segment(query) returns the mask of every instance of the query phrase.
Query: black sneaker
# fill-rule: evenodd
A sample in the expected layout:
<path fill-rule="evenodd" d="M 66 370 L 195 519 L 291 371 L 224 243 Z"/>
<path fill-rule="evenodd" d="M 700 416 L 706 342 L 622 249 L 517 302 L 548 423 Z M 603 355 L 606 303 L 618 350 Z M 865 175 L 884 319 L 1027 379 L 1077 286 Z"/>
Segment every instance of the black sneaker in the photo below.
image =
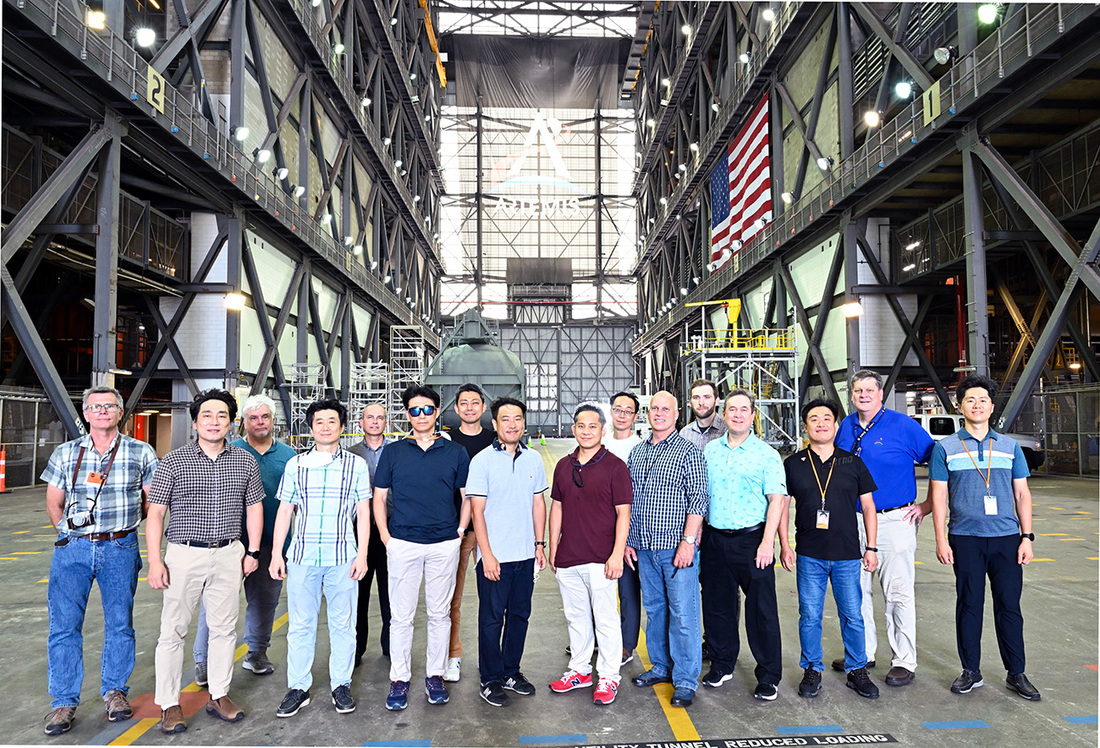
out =
<path fill-rule="evenodd" d="M 726 682 L 732 679 L 734 673 L 730 672 L 725 672 L 713 665 L 702 680 L 703 685 L 712 688 L 716 688 L 720 687 Z"/>
<path fill-rule="evenodd" d="M 287 718 L 293 716 L 303 707 L 310 703 L 310 695 L 308 691 L 297 689 L 291 689 L 284 698 L 277 709 L 276 716 L 280 718 Z"/>
<path fill-rule="evenodd" d="M 1041 700 L 1041 696 L 1039 692 L 1031 683 L 1024 673 L 1014 675 L 1009 674 L 1006 679 L 1006 685 L 1010 690 L 1014 690 L 1023 698 L 1032 701 L 1037 701 Z"/>
<path fill-rule="evenodd" d="M 848 673 L 846 685 L 857 692 L 861 697 L 872 699 L 876 699 L 880 696 L 878 687 L 872 682 L 866 668 L 859 668 Z"/>
<path fill-rule="evenodd" d="M 821 673 L 812 668 L 805 668 L 804 675 L 798 689 L 799 696 L 806 698 L 812 698 L 817 696 L 821 689 Z"/>
<path fill-rule="evenodd" d="M 505 692 L 500 682 L 493 682 L 483 686 L 480 691 L 480 695 L 482 699 L 492 706 L 499 707 L 507 707 L 510 703 L 510 698 Z"/>
<path fill-rule="evenodd" d="M 774 684 L 758 683 L 754 691 L 754 697 L 759 700 L 766 701 L 774 701 L 777 697 L 777 688 Z"/>
<path fill-rule="evenodd" d="M 536 690 L 534 686 L 525 677 L 521 672 L 517 672 L 516 674 L 505 679 L 503 683 L 503 688 L 517 693 L 518 694 L 527 696 L 535 694 Z"/>
<path fill-rule="evenodd" d="M 350 687 L 348 683 L 337 687 L 332 693 L 332 701 L 335 707 L 336 712 L 340 714 L 346 714 L 355 711 L 356 707 L 356 703 L 350 692 Z"/>
<path fill-rule="evenodd" d="M 951 693 L 962 694 L 968 693 L 975 688 L 984 687 L 984 681 L 980 671 L 971 671 L 964 668 L 961 673 L 952 684 L 950 688 Z"/>

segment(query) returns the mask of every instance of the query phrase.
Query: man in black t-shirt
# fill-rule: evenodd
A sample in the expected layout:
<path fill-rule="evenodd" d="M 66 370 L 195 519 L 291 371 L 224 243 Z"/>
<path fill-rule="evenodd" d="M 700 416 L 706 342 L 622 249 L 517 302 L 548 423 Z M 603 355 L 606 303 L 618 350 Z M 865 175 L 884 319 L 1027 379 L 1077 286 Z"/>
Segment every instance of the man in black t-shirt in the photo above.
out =
<path fill-rule="evenodd" d="M 484 393 L 477 384 L 467 383 L 458 388 L 454 408 L 461 421 L 459 429 L 445 431 L 444 435 L 452 441 L 465 448 L 470 459 L 493 443 L 497 433 L 491 429 L 482 428 L 481 419 L 487 408 Z M 476 551 L 477 546 L 472 521 L 461 543 L 456 579 L 455 589 L 450 608 L 451 628 L 447 666 L 443 676 L 445 681 L 455 682 L 460 679 L 462 648 L 459 627 L 461 616 L 461 605 L 470 558 Z M 456 492 L 456 505 L 461 504 L 461 498 Z"/>
<path fill-rule="evenodd" d="M 794 453 L 784 463 L 788 491 L 796 503 L 797 587 L 799 596 L 801 661 L 804 676 L 799 687 L 799 695 L 811 699 L 819 694 L 823 669 L 822 622 L 826 587 L 831 580 L 844 642 L 847 686 L 866 698 L 878 698 L 879 690 L 868 676 L 860 580 L 861 568 L 871 573 L 877 568 L 877 522 L 872 494 L 876 486 L 861 458 L 834 446 L 839 406 L 833 401 L 818 399 L 803 405 L 801 416 L 810 445 L 808 449 Z M 781 562 L 789 572 L 796 557 L 788 542 L 787 516 L 780 522 Z M 857 500 L 861 509 L 868 545 L 861 550 L 856 520 Z"/>

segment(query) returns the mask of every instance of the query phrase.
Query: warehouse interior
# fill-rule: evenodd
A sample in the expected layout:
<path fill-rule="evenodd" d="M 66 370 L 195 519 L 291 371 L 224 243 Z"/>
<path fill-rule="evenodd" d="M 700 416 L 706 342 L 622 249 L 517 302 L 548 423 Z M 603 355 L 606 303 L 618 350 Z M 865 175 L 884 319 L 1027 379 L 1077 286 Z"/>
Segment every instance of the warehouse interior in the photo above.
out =
<path fill-rule="evenodd" d="M 4 582 L 14 623 L 4 662 L 21 676 L 6 742 L 42 743 L 36 704 L 44 702 L 44 552 L 41 473 L 54 447 L 83 433 L 78 397 L 91 384 L 113 384 L 126 397 L 126 431 L 163 454 L 192 438 L 189 399 L 208 386 L 274 398 L 281 439 L 305 446 L 304 405 L 326 393 L 354 406 L 384 401 L 394 432 L 406 424 L 398 395 L 408 383 L 434 379 L 445 392 L 459 375 L 439 364 L 447 350 L 502 350 L 509 355 L 470 372 L 512 371 L 528 408 L 527 425 L 549 464 L 566 453 L 575 406 L 623 390 L 675 393 L 686 420 L 689 383 L 700 377 L 753 389 L 762 400 L 759 434 L 781 450 L 799 444 L 798 403 L 820 394 L 849 407 L 847 376 L 866 367 L 883 373 L 889 406 L 912 415 L 954 413 L 953 385 L 973 371 L 999 382 L 995 428 L 1035 438 L 1045 459 L 1033 472 L 1038 517 L 1049 520 L 1050 549 L 1028 578 L 1025 611 L 1050 697 L 1034 710 L 990 689 L 964 706 L 939 687 L 953 658 L 947 576 L 921 533 L 922 635 L 946 662 L 909 692 L 861 710 L 836 693 L 826 715 L 785 694 L 779 712 L 722 692 L 684 722 L 661 694 L 624 700 L 615 714 L 544 710 L 545 693 L 518 715 L 484 714 L 471 689 L 440 717 L 412 712 L 400 730 L 380 709 L 350 728 L 328 722 L 272 733 L 266 716 L 235 734 L 229 724 L 172 738 L 83 723 L 64 741 L 88 743 L 475 745 L 622 744 L 812 735 L 778 727 L 830 727 L 819 734 L 885 733 L 908 745 L 1096 743 L 1097 479 L 1100 461 L 1100 10 L 1095 3 L 774 2 L 529 0 L 4 0 L 2 59 L 2 311 L 0 315 L 0 442 L 11 561 Z M 560 669 L 566 636 L 551 574 L 535 590 L 549 633 L 532 646 L 540 672 Z M 258 716 L 280 688 L 265 684 L 251 696 Z M 930 732 L 924 721 L 985 722 Z M 156 597 L 145 588 L 137 601 L 154 617 Z M 787 651 L 798 651 L 794 625 L 783 632 Z"/>

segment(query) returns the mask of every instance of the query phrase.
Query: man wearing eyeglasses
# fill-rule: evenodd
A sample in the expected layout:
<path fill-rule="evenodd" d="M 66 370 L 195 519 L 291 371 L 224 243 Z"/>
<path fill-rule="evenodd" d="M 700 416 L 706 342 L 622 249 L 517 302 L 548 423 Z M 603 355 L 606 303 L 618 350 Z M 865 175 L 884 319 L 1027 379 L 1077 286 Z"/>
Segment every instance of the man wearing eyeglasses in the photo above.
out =
<path fill-rule="evenodd" d="M 56 447 L 41 477 L 46 483 L 46 511 L 58 534 L 51 562 L 47 600 L 49 616 L 48 651 L 48 687 L 53 702 L 43 731 L 48 735 L 60 735 L 72 728 L 84 676 L 82 634 L 84 617 L 93 581 L 99 584 L 104 616 L 104 637 L 101 660 L 101 694 L 109 722 L 129 720 L 133 712 L 127 699 L 129 678 L 135 663 L 133 604 L 141 562 L 136 529 L 143 516 L 144 505 L 158 461 L 152 446 L 121 434 L 118 427 L 123 411 L 123 400 L 116 388 L 100 385 L 83 391 L 83 413 L 89 424 L 89 434 Z"/>
<path fill-rule="evenodd" d="M 637 569 L 626 564 L 618 581 L 619 608 L 621 623 L 622 647 L 621 666 L 633 660 L 639 637 L 641 613 L 641 593 Z M 634 446 L 642 441 L 634 429 L 640 406 L 638 398 L 632 393 L 624 391 L 611 396 L 612 437 L 603 440 L 603 447 L 626 463 Z"/>
<path fill-rule="evenodd" d="M 427 616 L 427 654 L 425 688 L 429 704 L 446 704 L 450 697 L 442 677 L 446 667 L 451 624 L 449 610 L 454 588 L 460 542 L 470 518 L 469 500 L 464 496 L 470 461 L 464 448 L 434 433 L 440 405 L 440 395 L 425 385 L 411 385 L 401 394 L 411 427 L 410 435 L 384 448 L 375 473 L 373 505 L 379 535 L 386 546 L 391 610 L 390 637 L 390 688 L 385 707 L 390 710 L 405 710 L 411 676 L 411 654 L 414 620 L 423 578 Z M 392 488 L 392 517 L 386 516 L 386 499 Z M 454 492 L 459 489 L 463 498 L 461 510 L 454 505 Z"/>
<path fill-rule="evenodd" d="M 632 499 L 630 475 L 627 465 L 600 443 L 605 421 L 603 411 L 595 405 L 581 404 L 575 412 L 573 429 L 578 448 L 557 463 L 554 474 L 550 520 L 550 566 L 556 573 L 569 631 L 571 659 L 564 676 L 549 686 L 556 694 L 593 686 L 591 659 L 594 646 L 593 631 L 599 643 L 598 682 L 592 699 L 596 705 L 609 705 L 615 700 L 620 680 L 621 661 L 615 657 L 622 647 L 621 624 L 616 608 L 617 579 L 622 575 Z"/>
<path fill-rule="evenodd" d="M 647 620 L 646 641 L 652 668 L 631 680 L 637 687 L 650 687 L 659 683 L 672 683 L 675 691 L 669 703 L 673 706 L 686 707 L 692 704 L 701 669 L 702 639 L 700 629 L 699 584 L 696 551 L 698 537 L 709 502 L 706 465 L 702 452 L 677 432 L 675 427 L 679 412 L 675 398 L 668 391 L 660 391 L 652 396 L 649 413 L 651 438 L 635 446 L 628 461 L 633 487 L 633 503 L 626 553 L 627 563 L 637 563 Z"/>

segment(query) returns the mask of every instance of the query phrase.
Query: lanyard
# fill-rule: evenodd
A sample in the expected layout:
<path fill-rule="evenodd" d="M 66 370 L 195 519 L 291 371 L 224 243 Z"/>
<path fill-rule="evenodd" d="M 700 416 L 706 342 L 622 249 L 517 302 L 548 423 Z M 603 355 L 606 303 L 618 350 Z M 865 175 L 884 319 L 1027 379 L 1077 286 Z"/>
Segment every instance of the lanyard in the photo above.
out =
<path fill-rule="evenodd" d="M 825 497 L 837 460 L 833 459 L 824 487 L 823 488 L 814 464 L 815 456 L 810 449 L 807 449 L 807 453 L 813 473 L 821 494 L 821 507 L 823 512 L 825 509 Z"/>
<path fill-rule="evenodd" d="M 861 442 L 864 437 L 874 426 L 885 411 L 885 406 L 881 406 L 880 410 L 865 428 L 861 432 L 856 438 L 854 442 L 852 452 L 859 457 L 861 450 Z"/>
<path fill-rule="evenodd" d="M 987 473 L 983 476 L 980 468 L 966 445 L 965 440 L 960 440 L 980 476 L 983 480 L 987 490 L 986 492 L 988 495 L 991 476 L 992 450 L 993 438 L 990 434 L 990 441 L 988 453 Z M 979 448 L 981 443 L 979 440 Z"/>
<path fill-rule="evenodd" d="M 95 508 L 101 493 L 106 482 L 116 456 L 121 444 L 121 436 L 119 433 L 116 437 L 115 447 L 110 451 L 110 458 L 94 497 L 91 503 L 91 509 Z M 85 447 L 81 446 L 78 453 L 78 458 L 74 470 L 72 483 L 75 490 L 78 479 L 80 469 L 85 451 Z"/>

